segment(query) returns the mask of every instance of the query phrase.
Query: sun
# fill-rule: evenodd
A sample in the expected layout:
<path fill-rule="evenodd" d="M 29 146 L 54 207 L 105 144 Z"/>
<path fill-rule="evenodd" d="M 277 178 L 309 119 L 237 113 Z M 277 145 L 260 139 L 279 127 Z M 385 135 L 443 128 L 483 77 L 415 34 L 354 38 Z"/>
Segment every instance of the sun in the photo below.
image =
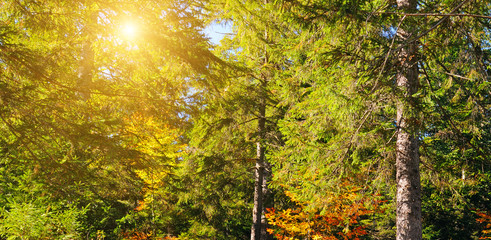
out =
<path fill-rule="evenodd" d="M 124 37 L 130 40 L 135 38 L 138 34 L 139 32 L 139 28 L 138 24 L 132 21 L 127 21 L 121 26 L 121 30 Z"/>

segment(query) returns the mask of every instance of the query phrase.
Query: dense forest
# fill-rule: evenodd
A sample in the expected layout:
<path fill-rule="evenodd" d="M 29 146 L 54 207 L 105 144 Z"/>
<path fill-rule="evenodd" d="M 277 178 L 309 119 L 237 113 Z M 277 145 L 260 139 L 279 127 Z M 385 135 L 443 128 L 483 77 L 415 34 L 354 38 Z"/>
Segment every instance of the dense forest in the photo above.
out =
<path fill-rule="evenodd" d="M 491 239 L 491 2 L 482 0 L 0 0 L 0 239 L 217 239 L 285 240 L 350 239 L 397 240 L 438 239 Z M 211 41 L 209 29 L 221 25 L 226 31 L 219 43 Z"/>

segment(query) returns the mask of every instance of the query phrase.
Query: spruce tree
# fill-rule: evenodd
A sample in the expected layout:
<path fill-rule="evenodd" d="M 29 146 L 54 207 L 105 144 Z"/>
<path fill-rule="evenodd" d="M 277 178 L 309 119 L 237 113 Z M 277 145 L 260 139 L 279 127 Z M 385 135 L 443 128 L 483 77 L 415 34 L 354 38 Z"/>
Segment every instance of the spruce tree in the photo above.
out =
<path fill-rule="evenodd" d="M 489 4 L 464 1 L 440 1 L 436 2 L 416 1 L 283 1 L 276 4 L 284 20 L 289 22 L 298 34 L 290 38 L 277 48 L 288 54 L 293 66 L 285 71 L 292 77 L 284 80 L 280 85 L 296 91 L 288 91 L 283 99 L 291 99 L 286 117 L 280 124 L 286 145 L 277 153 L 275 177 L 294 197 L 326 211 L 330 207 L 322 205 L 323 192 L 338 188 L 340 181 L 350 176 L 360 180 L 357 184 L 364 187 L 366 197 L 377 191 L 391 200 L 391 186 L 397 184 L 395 195 L 397 199 L 397 239 L 422 239 L 421 212 L 420 157 L 431 158 L 424 153 L 426 141 L 421 141 L 433 136 L 435 123 L 454 117 L 457 112 L 448 112 L 456 105 L 444 105 L 440 102 L 428 108 L 427 100 L 438 98 L 435 91 L 429 91 L 428 86 L 442 85 L 449 78 L 467 79 L 466 83 L 487 88 L 486 81 L 488 75 L 483 60 L 467 61 L 464 54 L 434 54 L 445 49 L 451 52 L 457 48 L 474 57 L 475 45 L 485 45 L 489 35 L 479 33 L 489 24 Z M 458 134 L 466 128 L 454 124 L 453 132 Z M 435 107 L 446 109 L 446 116 L 434 116 L 439 111 Z M 453 74 L 445 64 L 461 67 L 452 67 L 461 74 Z M 487 110 L 475 112 L 476 116 L 486 116 Z M 487 150 L 473 146 L 484 157 Z M 486 126 L 487 122 L 478 117 L 477 121 Z M 480 59 L 488 54 L 480 51 Z M 465 67 L 458 62 L 470 62 Z M 486 140 L 482 139 L 475 144 L 480 145 Z M 459 43 L 448 39 L 462 39 Z M 469 29 L 462 22 L 472 25 Z M 465 77 L 472 73 L 473 78 Z"/>

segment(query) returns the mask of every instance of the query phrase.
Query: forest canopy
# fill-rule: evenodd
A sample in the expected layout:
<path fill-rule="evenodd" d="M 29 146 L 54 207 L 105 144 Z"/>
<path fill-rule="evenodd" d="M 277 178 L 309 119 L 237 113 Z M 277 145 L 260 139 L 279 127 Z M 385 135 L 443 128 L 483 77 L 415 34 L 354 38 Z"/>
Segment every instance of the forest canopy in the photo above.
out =
<path fill-rule="evenodd" d="M 491 239 L 491 2 L 474 0 L 360 0 L 265 0 L 261 1 L 217 0 L 0 0 L 0 239 L 252 239 Z M 222 25 L 221 41 L 212 41 L 209 29 Z"/>

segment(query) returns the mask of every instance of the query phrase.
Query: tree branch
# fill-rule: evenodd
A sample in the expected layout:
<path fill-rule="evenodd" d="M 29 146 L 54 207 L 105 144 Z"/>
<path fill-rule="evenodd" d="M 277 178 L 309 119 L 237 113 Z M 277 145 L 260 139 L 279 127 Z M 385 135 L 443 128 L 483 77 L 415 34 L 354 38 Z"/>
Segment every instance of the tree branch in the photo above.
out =
<path fill-rule="evenodd" d="M 472 14 L 451 13 L 410 13 L 392 12 L 379 12 L 379 14 L 392 14 L 396 15 L 413 16 L 435 17 L 440 16 L 446 17 L 446 18 L 455 16 L 466 17 L 480 18 L 491 19 L 491 16 L 482 15 Z"/>
<path fill-rule="evenodd" d="M 411 43 L 415 41 L 426 35 L 435 29 L 447 19 L 448 19 L 451 14 L 455 14 L 456 11 L 461 8 L 464 4 L 468 2 L 470 0 L 466 0 L 462 2 L 459 5 L 452 9 L 450 13 L 447 14 L 445 14 L 449 16 L 445 16 L 442 18 L 434 25 L 429 29 L 416 37 L 410 41 L 408 42 Z M 405 13 L 405 15 L 408 15 L 412 13 L 410 13 Z M 416 12 L 415 14 L 417 14 Z"/>

